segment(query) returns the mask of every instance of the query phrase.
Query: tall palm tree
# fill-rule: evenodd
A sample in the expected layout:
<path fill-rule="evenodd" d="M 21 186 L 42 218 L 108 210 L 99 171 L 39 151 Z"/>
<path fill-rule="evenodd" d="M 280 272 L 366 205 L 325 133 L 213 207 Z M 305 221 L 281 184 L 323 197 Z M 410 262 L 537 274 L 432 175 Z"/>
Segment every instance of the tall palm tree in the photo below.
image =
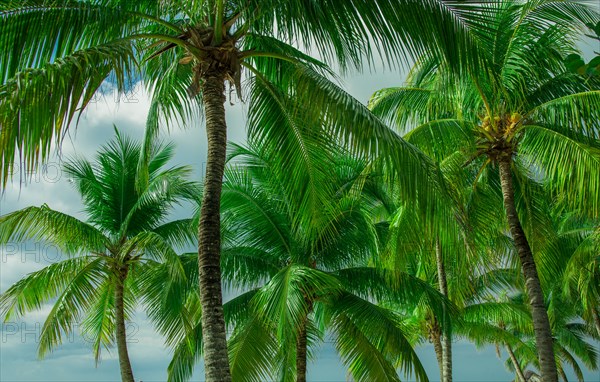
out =
<path fill-rule="evenodd" d="M 573 1 L 517 1 L 500 0 L 488 3 L 482 17 L 487 22 L 472 26 L 478 30 L 478 55 L 486 64 L 484 70 L 467 70 L 465 75 L 456 77 L 443 59 L 434 54 L 424 55 L 414 68 L 407 87 L 385 89 L 375 94 L 372 104 L 375 113 L 396 122 L 403 130 L 412 125 L 420 126 L 442 144 L 465 149 L 474 161 L 484 167 L 490 163 L 498 167 L 506 217 L 520 259 L 533 314 L 537 348 L 544 381 L 556 381 L 558 377 L 554 359 L 551 328 L 545 306 L 545 301 L 531 247 L 515 205 L 515 191 L 519 178 L 515 171 L 516 160 L 551 184 L 555 197 L 562 199 L 573 208 L 584 210 L 596 217 L 600 212 L 600 158 L 598 154 L 600 92 L 597 79 L 586 79 L 565 69 L 563 57 L 575 51 L 575 42 L 586 23 L 596 23 L 599 14 L 589 5 Z"/>
<path fill-rule="evenodd" d="M 427 127 L 410 130 L 403 138 L 416 146 L 436 163 L 443 177 L 443 186 L 448 197 L 436 199 L 432 215 L 421 216 L 412 202 L 401 197 L 396 202 L 396 210 L 390 218 L 390 236 L 387 242 L 383 261 L 398 269 L 403 269 L 434 286 L 463 312 L 467 309 L 475 309 L 472 305 L 478 305 L 478 311 L 490 314 L 481 303 L 480 296 L 495 286 L 496 272 L 500 283 L 505 279 L 505 272 L 499 270 L 505 258 L 503 236 L 503 220 L 497 217 L 502 211 L 502 200 L 495 183 L 490 180 L 487 172 L 480 173 L 475 165 L 463 166 L 468 157 L 445 142 L 430 138 Z M 413 315 L 413 320 L 421 330 L 421 340 L 426 339 L 433 344 L 439 368 L 441 381 L 451 381 L 453 376 L 452 357 L 452 337 L 463 332 L 461 320 L 442 324 L 426 309 L 417 309 Z M 488 280 L 491 285 L 485 285 L 481 280 Z M 419 202 L 429 204 L 428 199 Z"/>
<path fill-rule="evenodd" d="M 518 261 L 506 233 L 504 220 L 497 217 L 502 211 L 502 197 L 498 176 L 488 169 L 480 173 L 475 165 L 463 166 L 468 158 L 449 145 L 445 145 L 437 140 L 421 139 L 429 133 L 426 128 L 412 130 L 404 137 L 439 162 L 448 189 L 453 195 L 452 200 L 462 206 L 450 222 L 441 215 L 434 218 L 442 223 L 434 231 L 410 209 L 400 208 L 393 220 L 392 236 L 388 243 L 391 261 L 433 284 L 447 285 L 451 301 L 462 308 L 460 316 L 452 326 L 452 333 L 480 345 L 492 344 L 505 349 L 511 358 L 507 363 L 523 381 L 527 363 L 539 369 L 534 346 L 531 318 L 522 299 L 513 297 L 505 301 L 497 296 L 521 294 L 523 286 L 516 267 Z M 586 339 L 595 339 L 593 324 L 586 327 L 575 322 L 583 312 L 585 321 L 593 322 L 598 286 L 595 262 L 594 220 L 582 218 L 575 212 L 564 213 L 565 206 L 549 206 L 550 199 L 541 185 L 533 179 L 523 179 L 527 184 L 527 188 L 518 190 L 518 206 L 525 225 L 530 228 L 533 221 L 538 234 L 532 235 L 543 288 L 553 300 L 546 303 L 550 310 L 558 373 L 564 379 L 566 364 L 571 365 L 581 380 L 582 373 L 577 357 L 592 371 L 596 366 L 595 356 Z M 441 381 L 452 377 L 446 354 L 450 354 L 437 321 L 426 311 L 416 310 L 413 318 L 424 331 L 422 337 L 433 343 L 440 369 Z M 568 298 L 563 297 L 562 287 Z"/>
<path fill-rule="evenodd" d="M 325 70 L 321 64 L 287 43 L 297 41 L 305 47 L 311 46 L 327 59 L 336 59 L 342 68 L 362 66 L 362 59 L 371 60 L 374 51 L 383 52 L 389 60 L 402 59 L 401 51 L 420 51 L 428 46 L 445 46 L 444 53 L 455 62 L 468 62 L 463 47 L 476 41 L 464 19 L 478 4 L 456 0 L 394 1 L 390 0 L 333 2 L 253 0 L 164 1 L 152 0 L 131 1 L 116 0 L 10 0 L 0 4 L 0 75 L 2 82 L 0 89 L 0 148 L 3 172 L 1 183 L 5 184 L 16 154 L 27 168 L 48 157 L 52 141 L 59 143 L 78 111 L 86 107 L 97 91 L 108 78 L 120 92 L 125 92 L 133 79 L 141 78 L 153 94 L 148 121 L 148 141 L 157 134 L 160 121 L 189 121 L 204 111 L 208 141 L 208 153 L 199 238 L 199 264 L 204 326 L 206 375 L 209 381 L 229 381 L 226 338 L 221 304 L 219 214 L 220 196 L 226 149 L 225 84 L 227 80 L 243 99 L 241 81 L 246 75 L 254 87 L 249 95 L 251 107 L 261 113 L 271 108 L 284 106 L 273 83 L 300 98 L 324 107 L 306 109 L 325 121 L 338 135 L 355 142 L 355 147 L 370 152 L 385 151 L 403 171 L 403 183 L 415 194 L 418 187 L 422 195 L 429 188 L 421 174 L 431 170 L 414 151 L 369 114 L 359 103 L 318 73 Z M 255 134 L 283 140 L 294 133 L 280 127 L 274 135 L 257 126 Z M 288 112 L 284 126 L 288 127 L 294 113 Z M 141 188 L 147 180 L 143 173 L 138 182 Z M 149 160 L 146 149 L 141 162 Z M 448 40 L 449 30 L 456 34 Z M 433 33 L 421 33 L 426 27 Z"/>
<path fill-rule="evenodd" d="M 524 287 L 522 280 L 518 275 L 518 258 L 504 227 L 505 222 L 497 217 L 502 210 L 502 198 L 499 181 L 493 171 L 486 170 L 478 175 L 473 165 L 463 168 L 464 159 L 458 161 L 459 173 L 450 179 L 463 178 L 463 185 L 472 185 L 467 205 L 469 220 L 467 225 L 472 234 L 481 237 L 474 240 L 475 247 L 485 255 L 477 257 L 477 266 L 470 257 L 471 267 L 478 271 L 466 277 L 467 283 L 456 283 L 464 289 L 461 299 L 451 299 L 463 308 L 462 315 L 454 332 L 478 344 L 492 344 L 505 349 L 509 356 L 507 364 L 523 381 L 529 365 L 539 369 L 539 362 L 537 358 L 531 316 L 527 310 L 522 291 Z M 575 212 L 565 213 L 566 207 L 552 203 L 543 185 L 523 176 L 526 171 L 516 165 L 521 180 L 517 195 L 517 207 L 531 242 L 538 267 L 541 285 L 546 294 L 546 303 L 553 333 L 553 344 L 558 375 L 565 381 L 567 364 L 571 366 L 581 381 L 583 377 L 578 357 L 588 369 L 593 370 L 597 367 L 597 357 L 592 346 L 587 342 L 597 337 L 592 325 L 581 324 L 582 313 L 588 312 L 586 320 L 591 321 L 590 306 L 594 304 L 594 281 L 595 273 L 593 265 L 584 263 L 595 253 L 592 238 L 593 220 L 582 218 Z M 472 168 L 468 177 L 464 170 Z"/>
<path fill-rule="evenodd" d="M 61 342 L 63 334 L 68 335 L 81 320 L 84 336 L 93 340 L 93 350 L 98 363 L 102 346 L 117 345 L 122 381 L 134 382 L 134 378 L 127 350 L 126 323 L 142 293 L 139 286 L 141 276 L 152 269 L 144 264 L 146 259 L 165 260 L 177 272 L 179 262 L 173 248 L 195 242 L 191 219 L 167 220 L 175 206 L 187 200 L 197 200 L 198 186 L 188 181 L 191 170 L 187 167 L 165 167 L 175 150 L 172 145 L 160 146 L 153 143 L 147 169 L 148 181 L 143 189 L 136 189 L 135 185 L 140 173 L 136 170 L 142 146 L 116 132 L 116 137 L 99 151 L 94 163 L 80 157 L 66 163 L 64 170 L 81 196 L 87 217 L 85 221 L 52 209 L 46 203 L 40 207 L 28 207 L 0 217 L 0 244 L 28 240 L 44 241 L 61 249 L 66 258 L 28 275 L 16 283 L 0 296 L 0 312 L 6 321 L 37 309 L 57 298 L 43 325 L 39 345 L 39 356 L 43 356 Z"/>

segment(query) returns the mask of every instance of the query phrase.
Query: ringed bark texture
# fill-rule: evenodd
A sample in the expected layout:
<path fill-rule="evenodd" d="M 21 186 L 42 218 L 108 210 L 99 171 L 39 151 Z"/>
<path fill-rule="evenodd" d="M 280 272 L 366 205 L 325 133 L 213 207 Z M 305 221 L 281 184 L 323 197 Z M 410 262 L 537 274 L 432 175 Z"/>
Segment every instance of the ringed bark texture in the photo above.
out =
<path fill-rule="evenodd" d="M 443 366 L 443 350 L 441 338 L 441 335 L 438 324 L 436 319 L 434 317 L 433 322 L 433 327 L 430 331 L 430 339 L 433 345 L 438 365 L 440 376 L 440 381 L 444 381 Z"/>
<path fill-rule="evenodd" d="M 128 353 L 126 335 L 126 330 L 124 312 L 124 285 L 127 274 L 127 268 L 124 266 L 118 273 L 118 279 L 115 288 L 115 309 L 116 331 L 116 338 L 121 376 L 123 382 L 134 382 L 134 379 L 131 365 Z"/>
<path fill-rule="evenodd" d="M 227 130 L 224 105 L 225 99 L 224 75 L 217 71 L 206 73 L 203 78 L 202 89 L 202 96 L 205 112 L 206 130 L 208 142 L 208 152 L 205 177 L 198 237 L 199 241 L 198 254 L 200 300 L 202 309 L 202 327 L 205 377 L 207 382 L 230 382 L 231 378 L 227 348 L 226 331 L 222 303 L 222 296 L 220 258 L 221 243 L 220 236 L 220 206 L 222 185 L 226 156 L 226 150 Z"/>
<path fill-rule="evenodd" d="M 516 246 L 525 280 L 526 289 L 531 307 L 536 343 L 543 382 L 558 382 L 558 376 L 554 354 L 552 333 L 544 300 L 544 296 L 533 255 L 518 216 L 514 199 L 514 191 L 510 157 L 503 157 L 498 160 L 504 205 L 511 234 Z"/>
<path fill-rule="evenodd" d="M 297 374 L 296 379 L 297 382 L 306 382 L 307 366 L 307 328 L 308 318 L 306 318 L 303 323 L 298 335 L 296 347 L 296 370 Z"/>
<path fill-rule="evenodd" d="M 594 323 L 599 336 L 600 336 L 600 315 L 597 308 L 592 308 L 592 314 Z"/>

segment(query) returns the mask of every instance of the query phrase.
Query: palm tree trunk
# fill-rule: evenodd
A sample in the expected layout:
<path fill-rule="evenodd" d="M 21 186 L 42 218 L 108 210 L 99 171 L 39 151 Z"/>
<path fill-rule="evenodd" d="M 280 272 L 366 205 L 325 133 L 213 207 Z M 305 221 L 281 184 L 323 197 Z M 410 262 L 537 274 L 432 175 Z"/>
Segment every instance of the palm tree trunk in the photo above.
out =
<path fill-rule="evenodd" d="M 210 72 L 204 75 L 202 86 L 202 95 L 205 112 L 206 130 L 208 141 L 208 152 L 205 177 L 198 237 L 199 241 L 198 254 L 200 298 L 202 313 L 202 327 L 205 377 L 207 382 L 230 382 L 231 378 L 227 348 L 226 331 L 222 303 L 222 294 L 220 260 L 221 241 L 220 236 L 220 205 L 222 185 L 226 156 L 226 132 L 224 82 L 224 76 L 218 72 Z"/>
<path fill-rule="evenodd" d="M 441 340 L 441 336 L 438 324 L 434 317 L 433 328 L 430 333 L 430 339 L 433 344 L 436 357 L 438 365 L 440 376 L 440 381 L 442 382 L 444 380 L 443 365 L 443 349 Z"/>
<path fill-rule="evenodd" d="M 597 330 L 599 337 L 600 335 L 600 316 L 597 309 L 593 307 L 592 308 L 592 315 L 596 330 Z"/>
<path fill-rule="evenodd" d="M 522 382 L 527 382 L 527 380 L 524 374 L 520 364 L 517 359 L 509 344 L 506 344 L 505 346 L 511 360 L 514 366 L 519 379 Z"/>
<path fill-rule="evenodd" d="M 119 358 L 119 363 L 122 381 L 125 382 L 134 382 L 134 379 L 127 348 L 126 331 L 124 313 L 124 285 L 127 273 L 127 267 L 122 267 L 118 273 L 119 277 L 115 286 L 115 309 L 116 331 L 116 340 Z"/>
<path fill-rule="evenodd" d="M 451 329 L 446 322 L 443 326 L 446 327 L 442 332 L 442 373 L 443 377 L 442 382 L 452 382 L 452 340 Z M 440 291 L 444 296 L 448 297 L 448 293 L 446 275 L 441 246 L 439 238 L 436 238 L 436 259 L 439 287 Z"/>
<path fill-rule="evenodd" d="M 309 316 L 312 311 L 314 306 L 312 301 L 305 295 L 304 298 L 308 306 L 307 313 L 303 320 L 302 325 L 299 330 L 296 346 L 296 382 L 306 382 L 307 368 L 307 331 L 309 320 Z M 314 269 L 316 268 L 316 262 L 310 262 L 310 267 Z"/>
<path fill-rule="evenodd" d="M 296 375 L 297 373 L 296 382 L 306 382 L 307 364 L 307 323 L 308 319 L 305 319 L 303 324 L 299 332 L 297 340 L 296 349 Z"/>
<path fill-rule="evenodd" d="M 558 377 L 553 348 L 553 339 L 546 308 L 544 302 L 544 297 L 532 252 L 522 227 L 515 207 L 511 165 L 511 157 L 498 159 L 505 212 L 510 229 L 520 260 L 525 280 L 525 284 L 531 307 L 536 343 L 543 382 L 558 382 Z"/>

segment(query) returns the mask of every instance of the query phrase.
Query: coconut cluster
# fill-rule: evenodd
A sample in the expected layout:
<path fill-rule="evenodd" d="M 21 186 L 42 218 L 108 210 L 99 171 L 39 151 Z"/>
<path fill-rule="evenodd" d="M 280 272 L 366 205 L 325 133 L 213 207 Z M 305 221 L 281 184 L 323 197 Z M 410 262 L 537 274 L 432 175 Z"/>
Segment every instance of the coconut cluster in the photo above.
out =
<path fill-rule="evenodd" d="M 523 117 L 519 113 L 515 112 L 511 114 L 507 113 L 497 116 L 492 117 L 488 115 L 484 117 L 480 117 L 481 122 L 478 131 L 479 138 L 476 144 L 479 153 L 486 153 L 492 158 L 498 158 L 505 155 L 512 155 L 515 145 L 514 139 L 518 130 L 518 126 L 523 124 Z"/>
<path fill-rule="evenodd" d="M 515 112 L 509 115 L 508 113 L 501 116 L 496 116 L 492 118 L 488 115 L 481 119 L 481 128 L 486 132 L 493 136 L 497 136 L 501 135 L 505 138 L 512 136 L 516 129 L 516 126 L 521 122 L 522 118 L 520 114 Z"/>

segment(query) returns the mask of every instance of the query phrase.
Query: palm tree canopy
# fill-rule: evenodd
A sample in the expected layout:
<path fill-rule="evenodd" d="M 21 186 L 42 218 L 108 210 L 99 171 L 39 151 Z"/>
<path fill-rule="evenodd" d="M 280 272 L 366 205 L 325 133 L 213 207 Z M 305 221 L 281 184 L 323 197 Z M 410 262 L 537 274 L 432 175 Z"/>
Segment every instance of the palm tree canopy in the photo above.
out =
<path fill-rule="evenodd" d="M 539 237 L 544 235 L 544 228 L 535 227 L 539 220 L 528 218 L 543 216 L 529 197 L 542 179 L 546 183 L 556 203 L 590 218 L 600 217 L 600 164 L 599 137 L 600 84 L 595 77 L 588 78 L 569 71 L 564 62 L 565 57 L 575 52 L 575 43 L 588 23 L 596 24 L 600 16 L 591 5 L 579 2 L 525 1 L 498 0 L 484 5 L 486 22 L 473 26 L 472 30 L 477 36 L 477 54 L 485 64 L 477 72 L 466 66 L 462 76 L 456 76 L 445 57 L 432 51 L 420 57 L 410 74 L 407 86 L 382 90 L 373 97 L 371 107 L 376 114 L 399 125 L 401 129 L 412 128 L 408 138 L 419 147 L 430 147 L 428 151 L 440 162 L 459 152 L 468 158 L 462 165 L 478 165 L 478 177 L 486 171 L 489 164 L 497 165 L 505 214 L 525 278 L 535 331 L 535 340 L 544 381 L 556 381 L 562 368 L 556 363 L 551 326 L 535 257 Z M 527 207 L 525 215 L 519 215 L 518 193 Z"/>
<path fill-rule="evenodd" d="M 94 340 L 94 353 L 98 361 L 101 347 L 111 345 L 114 340 L 114 289 L 118 271 L 126 264 L 128 273 L 125 283 L 125 315 L 130 317 L 141 292 L 138 279 L 150 269 L 141 262 L 146 259 L 169 262 L 177 258 L 173 249 L 195 241 L 192 219 L 169 220 L 174 207 L 186 201 L 197 202 L 199 187 L 187 179 L 191 170 L 187 166 L 165 167 L 173 154 L 173 146 L 154 144 L 148 170 L 150 176 L 147 188 L 138 192 L 136 187 L 137 165 L 141 151 L 141 144 L 123 136 L 115 129 L 116 137 L 101 149 L 93 162 L 80 158 L 74 158 L 65 164 L 65 169 L 82 198 L 86 219 L 81 220 L 52 209 L 47 205 L 22 209 L 0 217 L 0 244 L 17 241 L 34 240 L 49 243 L 61 249 L 66 258 L 30 274 L 10 287 L 0 298 L 0 311 L 5 320 L 40 308 L 52 299 L 57 298 L 43 326 L 38 353 L 43 356 L 61 342 L 63 334 L 68 335 L 76 324 L 82 323 L 83 334 Z"/>
<path fill-rule="evenodd" d="M 440 160 L 460 147 L 473 160 L 484 156 L 493 162 L 503 155 L 514 155 L 527 168 L 548 181 L 555 192 L 554 196 L 568 205 L 595 218 L 600 214 L 599 152 L 600 126 L 600 83 L 596 77 L 589 78 L 570 72 L 564 63 L 564 57 L 575 52 L 575 45 L 587 23 L 595 23 L 600 17 L 599 13 L 591 4 L 567 1 L 562 2 L 542 1 L 527 2 L 501 0 L 486 5 L 489 22 L 478 29 L 479 41 L 478 55 L 490 64 L 486 71 L 473 72 L 459 78 L 453 76 L 443 58 L 432 54 L 422 56 L 410 73 L 406 86 L 381 90 L 372 97 L 371 106 L 374 113 L 395 124 L 404 131 L 411 131 L 405 138 L 434 155 Z M 572 163 L 578 163 L 576 172 L 571 169 Z M 561 8 L 561 13 L 555 13 L 555 6 Z"/>
<path fill-rule="evenodd" d="M 292 46 L 292 42 L 315 51 L 327 60 L 334 59 L 343 67 L 361 67 L 365 58 L 370 60 L 376 52 L 386 55 L 391 63 L 403 61 L 406 53 L 419 53 L 429 46 L 441 50 L 449 63 L 478 60 L 464 58 L 471 51 L 463 48 L 477 41 L 471 27 L 481 16 L 479 2 L 448 0 L 404 1 L 379 0 L 367 3 L 362 1 L 330 2 L 252 0 L 244 1 L 231 0 L 163 2 L 148 0 L 133 2 L 114 0 L 30 0 L 4 2 L 0 7 L 0 76 L 3 80 L 0 89 L 0 148 L 3 166 L 2 184 L 6 182 L 16 156 L 28 168 L 48 156 L 53 142 L 58 144 L 80 110 L 84 109 L 106 80 L 123 93 L 136 80 L 141 79 L 152 94 L 152 104 L 148 118 L 148 141 L 156 136 L 160 120 L 175 124 L 200 115 L 199 81 L 203 73 L 216 64 L 240 93 L 242 76 L 253 78 L 265 89 L 261 92 L 249 91 L 250 98 L 276 95 L 268 83 L 274 81 L 298 88 L 294 95 L 331 106 L 316 111 L 319 119 L 323 118 L 322 111 L 327 109 L 327 121 L 338 136 L 351 137 L 355 146 L 372 153 L 383 150 L 390 156 L 404 154 L 395 163 L 407 173 L 410 165 L 415 176 L 408 177 L 414 183 L 422 171 L 432 171 L 421 163 L 423 159 L 374 119 L 354 100 L 319 74 L 328 73 L 324 65 Z M 449 41 L 449 29 L 456 33 Z M 302 91 L 301 83 L 311 88 Z M 251 103 L 260 106 L 265 100 Z M 427 28 L 431 33 L 420 33 Z"/>

